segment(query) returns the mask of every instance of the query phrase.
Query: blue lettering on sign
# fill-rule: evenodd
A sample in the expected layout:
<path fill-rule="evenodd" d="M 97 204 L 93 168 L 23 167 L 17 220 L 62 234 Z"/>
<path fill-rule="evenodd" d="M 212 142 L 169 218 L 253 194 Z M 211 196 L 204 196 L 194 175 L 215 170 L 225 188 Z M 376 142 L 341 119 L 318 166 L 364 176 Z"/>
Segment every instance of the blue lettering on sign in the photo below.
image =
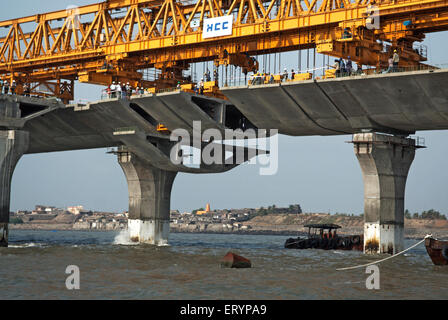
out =
<path fill-rule="evenodd" d="M 233 21 L 232 20 L 233 16 L 224 16 L 226 17 L 222 17 L 207 19 L 206 18 L 204 22 L 203 37 L 206 38 L 219 37 L 232 34 L 232 25 Z"/>
<path fill-rule="evenodd" d="M 209 24 L 207 26 L 207 32 L 219 31 L 223 30 L 227 30 L 230 28 L 228 27 L 229 23 L 227 22 L 223 22 L 223 23 Z M 221 26 L 222 24 L 222 28 Z"/>

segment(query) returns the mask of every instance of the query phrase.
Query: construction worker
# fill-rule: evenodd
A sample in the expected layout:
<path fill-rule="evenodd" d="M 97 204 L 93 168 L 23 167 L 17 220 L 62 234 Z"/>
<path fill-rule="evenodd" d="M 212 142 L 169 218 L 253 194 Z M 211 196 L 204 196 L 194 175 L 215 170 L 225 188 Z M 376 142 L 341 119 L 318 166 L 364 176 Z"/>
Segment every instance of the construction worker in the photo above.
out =
<path fill-rule="evenodd" d="M 341 57 L 339 61 L 340 65 L 340 74 L 341 76 L 345 76 L 346 72 L 346 65 L 343 59 Z"/>
<path fill-rule="evenodd" d="M 117 87 L 115 82 L 114 80 L 110 86 L 111 98 L 115 98 L 116 97 L 116 93 Z"/>
<path fill-rule="evenodd" d="M 214 81 L 218 82 L 219 78 L 219 76 L 218 69 L 215 69 L 214 72 Z"/>
<path fill-rule="evenodd" d="M 105 91 L 108 99 L 112 98 L 111 97 L 111 85 L 109 85 L 106 89 Z"/>
<path fill-rule="evenodd" d="M 15 80 L 14 79 L 11 85 L 11 89 L 10 87 L 11 93 L 13 95 L 15 95 L 16 91 L 17 85 Z"/>
<path fill-rule="evenodd" d="M 120 99 L 124 98 L 123 97 L 122 92 L 122 87 L 120 83 L 116 86 L 117 96 Z"/>
<path fill-rule="evenodd" d="M 293 68 L 291 71 L 291 80 L 294 80 L 295 78 L 295 72 Z"/>
<path fill-rule="evenodd" d="M 28 84 L 24 84 L 23 89 L 24 94 L 26 97 L 30 97 L 30 86 L 29 88 Z"/>
<path fill-rule="evenodd" d="M 333 61 L 336 63 L 332 66 L 336 71 L 335 72 L 336 77 L 339 77 L 340 75 L 340 61 L 338 60 Z"/>
<path fill-rule="evenodd" d="M 346 71 L 348 76 L 351 76 L 353 70 L 353 66 L 352 61 L 350 56 L 348 56 L 348 59 L 346 65 Z"/>
<path fill-rule="evenodd" d="M 393 59 L 393 72 L 397 72 L 398 70 L 398 66 L 400 59 L 399 55 L 397 51 L 398 50 L 394 50 Z"/>
<path fill-rule="evenodd" d="M 200 82 L 198 84 L 199 94 L 202 95 L 203 95 L 204 91 L 204 79 L 202 78 Z"/>
<path fill-rule="evenodd" d="M 7 80 L 4 82 L 4 93 L 6 96 L 9 92 L 9 84 Z"/>
<path fill-rule="evenodd" d="M 285 67 L 283 75 L 282 80 L 286 82 L 288 79 L 288 72 L 286 68 Z"/>
<path fill-rule="evenodd" d="M 0 79 L 0 94 L 3 94 L 3 87 L 4 83 L 3 79 Z"/>

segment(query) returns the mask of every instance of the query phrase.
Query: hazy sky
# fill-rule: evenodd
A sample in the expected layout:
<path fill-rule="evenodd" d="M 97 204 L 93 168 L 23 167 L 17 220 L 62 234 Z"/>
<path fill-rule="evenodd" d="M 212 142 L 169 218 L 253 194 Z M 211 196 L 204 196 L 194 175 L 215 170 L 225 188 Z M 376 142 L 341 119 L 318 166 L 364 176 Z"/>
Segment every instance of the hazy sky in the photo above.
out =
<path fill-rule="evenodd" d="M 214 208 L 266 207 L 273 204 L 280 206 L 299 203 L 306 212 L 335 212 L 363 213 L 363 185 L 361 171 L 353 151 L 353 146 L 344 142 L 350 140 L 351 136 L 323 137 L 293 137 L 281 136 L 279 150 L 279 173 L 274 176 L 260 176 L 258 167 L 244 165 L 226 174 L 202 175 L 179 174 L 175 182 L 172 195 L 172 209 L 188 210 L 204 207 L 208 201 Z M 91 210 L 125 211 L 128 207 L 128 196 L 126 180 L 114 156 L 106 154 L 105 149 L 23 156 L 18 164 L 13 177 L 11 199 L 11 210 L 30 209 L 39 204 L 59 206 L 82 205 Z M 448 131 L 434 132 L 418 132 L 417 135 L 426 138 L 427 149 L 419 150 L 410 171 L 406 195 L 406 207 L 413 212 L 433 208 L 448 214 L 448 201 L 446 186 L 448 178 L 447 145 Z M 99 2 L 94 0 L 64 0 L 54 1 L 19 0 L 8 3 L 0 13 L 0 20 L 30 15 L 47 11 L 63 9 L 70 5 L 82 5 Z M 445 55 L 448 49 L 448 33 L 430 34 L 424 43 L 428 46 L 429 63 L 438 64 L 448 63 Z M 76 88 L 76 99 L 97 100 L 100 96 L 99 87 L 79 84 Z M 283 58 L 284 67 L 295 68 L 298 60 L 290 55 Z"/>

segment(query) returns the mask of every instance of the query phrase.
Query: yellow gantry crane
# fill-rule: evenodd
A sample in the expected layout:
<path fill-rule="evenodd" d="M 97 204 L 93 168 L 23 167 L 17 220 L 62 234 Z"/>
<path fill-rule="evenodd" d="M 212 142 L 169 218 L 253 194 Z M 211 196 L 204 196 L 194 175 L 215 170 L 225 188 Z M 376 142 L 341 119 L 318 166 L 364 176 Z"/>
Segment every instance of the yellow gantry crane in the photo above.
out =
<path fill-rule="evenodd" d="M 386 66 L 392 51 L 397 50 L 400 55 L 400 65 L 407 66 L 419 65 L 426 60 L 425 51 L 415 45 L 424 40 L 425 33 L 448 30 L 448 0 L 235 0 L 109 0 L 101 3 L 78 7 L 0 22 L 0 30 L 4 29 L 0 44 L 0 76 L 5 80 L 17 82 L 17 92 L 21 92 L 25 83 L 34 94 L 58 96 L 65 101 L 72 100 L 74 95 L 74 81 L 104 85 L 108 85 L 113 81 L 130 82 L 135 86 L 162 88 L 174 87 L 180 82 L 184 84 L 192 80 L 182 77 L 182 72 L 189 69 L 192 63 L 214 61 L 215 65 L 234 65 L 242 68 L 243 72 L 257 71 L 258 63 L 252 56 L 257 55 L 315 48 L 318 53 L 351 59 L 359 64 L 380 68 Z M 142 70 L 153 68 L 161 71 L 158 78 L 153 81 L 142 81 Z M 206 31 L 216 31 L 225 26 L 223 20 L 230 22 L 228 33 L 206 35 Z"/>

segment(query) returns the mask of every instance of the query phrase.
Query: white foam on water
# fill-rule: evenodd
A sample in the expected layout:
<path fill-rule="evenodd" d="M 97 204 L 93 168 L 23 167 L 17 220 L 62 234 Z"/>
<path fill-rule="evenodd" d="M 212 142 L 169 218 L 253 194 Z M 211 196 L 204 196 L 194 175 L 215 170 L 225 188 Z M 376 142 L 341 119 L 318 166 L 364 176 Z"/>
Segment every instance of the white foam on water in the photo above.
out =
<path fill-rule="evenodd" d="M 39 243 L 34 243 L 30 242 L 32 243 L 26 243 L 18 245 L 10 244 L 7 246 L 10 248 L 29 248 L 40 247 L 44 247 L 45 244 Z"/>
<path fill-rule="evenodd" d="M 134 246 L 139 244 L 137 243 L 132 242 L 130 238 L 130 234 L 128 229 L 123 229 L 125 230 L 121 230 L 120 233 L 115 236 L 114 243 L 116 245 L 125 245 L 129 246 L 133 245 Z"/>
<path fill-rule="evenodd" d="M 140 243 L 132 242 L 130 238 L 130 233 L 128 229 L 123 229 L 125 230 L 121 230 L 115 237 L 113 244 L 115 245 L 132 246 L 136 246 L 140 245 Z M 164 244 L 158 244 L 157 247 L 171 247 L 171 245 L 167 243 L 162 243 Z"/>

